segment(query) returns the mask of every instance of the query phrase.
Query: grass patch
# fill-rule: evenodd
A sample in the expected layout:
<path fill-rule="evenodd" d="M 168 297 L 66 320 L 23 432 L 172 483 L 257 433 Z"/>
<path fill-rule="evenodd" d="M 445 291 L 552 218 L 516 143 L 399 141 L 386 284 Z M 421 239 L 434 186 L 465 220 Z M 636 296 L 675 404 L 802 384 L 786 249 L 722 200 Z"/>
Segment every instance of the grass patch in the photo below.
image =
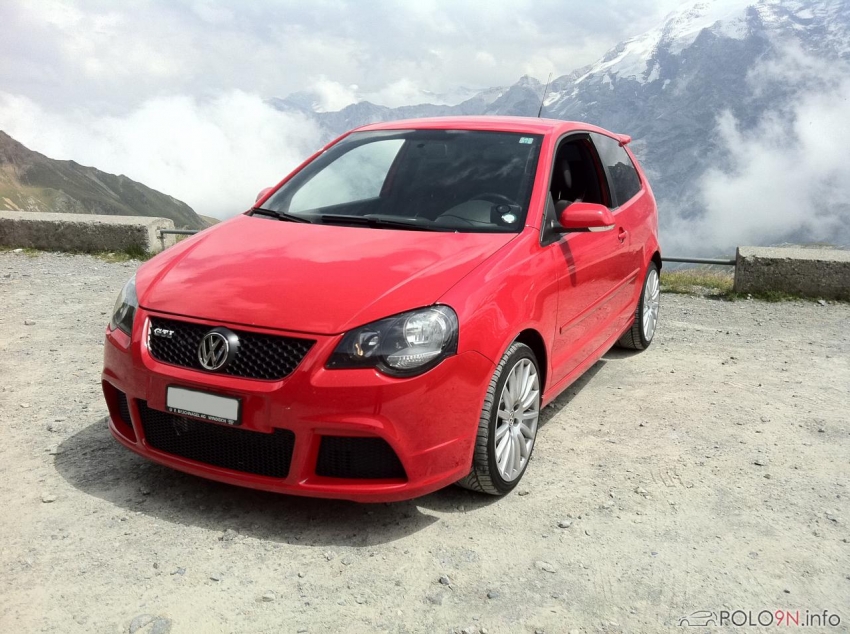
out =
<path fill-rule="evenodd" d="M 728 296 L 733 293 L 734 275 L 733 271 L 720 271 L 713 269 L 695 268 L 661 272 L 661 288 L 662 292 L 678 294 Z"/>

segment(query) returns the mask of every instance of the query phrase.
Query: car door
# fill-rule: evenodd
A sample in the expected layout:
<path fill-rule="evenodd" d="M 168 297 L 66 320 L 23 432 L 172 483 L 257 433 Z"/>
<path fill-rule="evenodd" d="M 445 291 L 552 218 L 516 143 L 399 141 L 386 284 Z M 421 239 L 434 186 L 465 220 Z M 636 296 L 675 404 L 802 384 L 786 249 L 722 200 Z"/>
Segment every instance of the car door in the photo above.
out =
<path fill-rule="evenodd" d="M 611 231 L 567 233 L 550 246 L 558 249 L 561 262 L 559 282 L 558 314 L 552 349 L 553 382 L 558 382 L 576 370 L 593 355 L 603 353 L 598 349 L 614 335 L 617 326 L 614 322 L 627 304 L 628 251 L 628 232 L 618 224 Z M 566 138 L 562 143 L 572 144 L 579 150 L 580 160 L 571 163 L 572 195 L 580 194 L 580 201 L 602 204 L 616 210 L 616 202 L 610 189 L 606 170 L 588 134 Z M 553 183 L 557 181 L 559 162 L 564 164 L 564 151 L 560 146 L 553 162 Z M 576 185 L 578 171 L 586 182 Z M 556 186 L 552 188 L 552 203 L 557 196 Z"/>

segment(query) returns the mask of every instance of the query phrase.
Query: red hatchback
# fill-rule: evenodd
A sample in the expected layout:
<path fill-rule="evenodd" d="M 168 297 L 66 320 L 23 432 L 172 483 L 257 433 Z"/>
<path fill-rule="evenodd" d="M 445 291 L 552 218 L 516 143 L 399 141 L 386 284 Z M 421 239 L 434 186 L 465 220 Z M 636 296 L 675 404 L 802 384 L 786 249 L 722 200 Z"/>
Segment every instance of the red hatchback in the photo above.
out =
<path fill-rule="evenodd" d="M 366 126 L 343 136 L 315 154 L 277 186 L 262 193 L 253 209 L 178 244 L 141 266 L 119 296 L 106 336 L 103 384 L 113 436 L 126 447 L 158 463 L 215 480 L 272 491 L 362 501 L 400 500 L 422 495 L 453 483 L 497 496 L 511 491 L 523 476 L 533 450 L 540 411 L 614 344 L 641 350 L 651 343 L 658 319 L 660 258 L 655 200 L 643 172 L 628 148 L 629 139 L 586 124 L 527 118 L 471 117 L 404 121 Z"/>

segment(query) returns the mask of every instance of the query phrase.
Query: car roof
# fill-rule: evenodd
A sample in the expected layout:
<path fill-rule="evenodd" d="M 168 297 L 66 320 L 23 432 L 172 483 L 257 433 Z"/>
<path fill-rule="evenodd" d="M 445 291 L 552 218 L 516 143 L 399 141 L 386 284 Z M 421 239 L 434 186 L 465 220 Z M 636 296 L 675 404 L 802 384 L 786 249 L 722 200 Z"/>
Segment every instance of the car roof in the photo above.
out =
<path fill-rule="evenodd" d="M 621 136 L 592 125 L 579 122 L 530 117 L 508 116 L 455 116 L 448 117 L 418 118 L 371 124 L 357 128 L 357 131 L 368 131 L 414 129 L 450 129 L 495 131 L 549 135 L 553 134 L 559 135 L 572 131 L 586 131 L 597 132 L 615 137 Z"/>

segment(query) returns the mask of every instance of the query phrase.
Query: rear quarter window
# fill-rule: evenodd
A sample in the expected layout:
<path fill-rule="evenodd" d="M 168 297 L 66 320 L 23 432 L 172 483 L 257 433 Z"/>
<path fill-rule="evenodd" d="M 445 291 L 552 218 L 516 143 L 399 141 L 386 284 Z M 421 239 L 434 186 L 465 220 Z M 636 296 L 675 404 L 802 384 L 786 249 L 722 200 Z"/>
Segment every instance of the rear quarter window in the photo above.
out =
<path fill-rule="evenodd" d="M 617 206 L 621 206 L 638 194 L 641 188 L 641 183 L 636 169 L 629 155 L 624 148 L 620 146 L 619 141 L 607 136 L 595 134 L 591 135 L 596 146 L 601 160 L 605 166 L 610 176 L 612 187 Z"/>

